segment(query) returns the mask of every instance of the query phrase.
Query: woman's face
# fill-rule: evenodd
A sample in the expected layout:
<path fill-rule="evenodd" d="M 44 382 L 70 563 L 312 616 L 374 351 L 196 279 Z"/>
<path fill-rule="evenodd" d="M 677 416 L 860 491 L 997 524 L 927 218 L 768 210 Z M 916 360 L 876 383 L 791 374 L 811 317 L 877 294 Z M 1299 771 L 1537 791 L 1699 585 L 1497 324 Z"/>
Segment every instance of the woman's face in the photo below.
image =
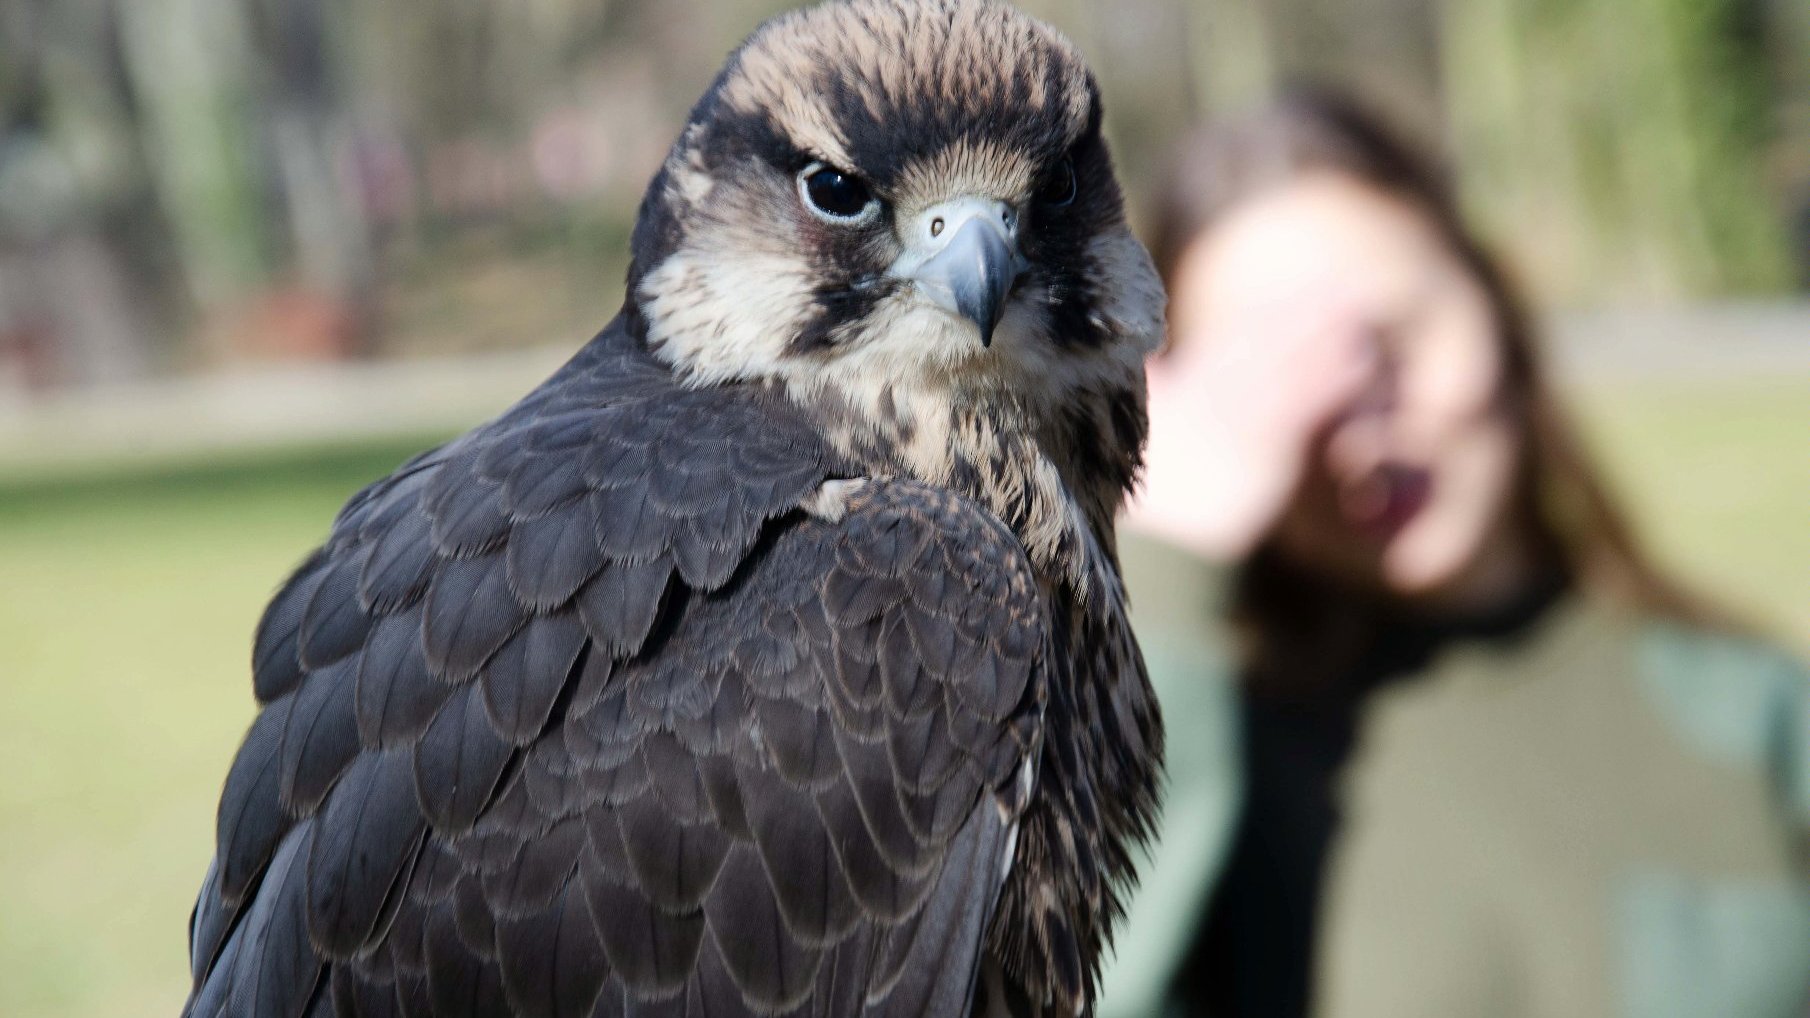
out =
<path fill-rule="evenodd" d="M 1264 344 L 1303 329 L 1323 330 L 1325 340 L 1309 337 L 1311 348 L 1337 358 L 1360 349 L 1367 374 L 1358 394 L 1316 416 L 1317 428 L 1307 436 L 1301 481 L 1272 531 L 1280 551 L 1299 563 L 1351 583 L 1408 598 L 1465 597 L 1468 585 L 1487 584 L 1514 532 L 1506 516 L 1518 458 L 1518 437 L 1502 398 L 1502 348 L 1487 294 L 1418 209 L 1354 180 L 1331 173 L 1309 176 L 1258 194 L 1224 217 L 1185 259 L 1176 290 L 1175 324 L 1182 343 Z"/>

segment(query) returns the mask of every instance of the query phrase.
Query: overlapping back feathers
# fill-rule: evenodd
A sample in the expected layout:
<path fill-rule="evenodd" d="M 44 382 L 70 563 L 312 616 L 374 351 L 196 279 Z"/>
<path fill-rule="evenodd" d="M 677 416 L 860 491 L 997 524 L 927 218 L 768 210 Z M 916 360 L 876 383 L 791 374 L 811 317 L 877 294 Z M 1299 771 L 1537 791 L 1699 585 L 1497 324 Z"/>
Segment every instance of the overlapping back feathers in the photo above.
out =
<path fill-rule="evenodd" d="M 1036 743 L 1040 717 L 1032 671 L 1048 637 L 1035 584 L 1010 532 L 960 498 L 907 482 L 876 482 L 858 491 L 835 521 L 796 508 L 837 466 L 798 419 L 754 390 L 687 391 L 613 329 L 516 410 L 362 492 L 270 607 L 257 637 L 255 687 L 264 708 L 234 763 L 221 804 L 216 862 L 199 897 L 193 928 L 194 1015 L 522 1015 L 955 1013 L 967 997 L 1014 822 L 991 793 L 1011 789 Z"/>

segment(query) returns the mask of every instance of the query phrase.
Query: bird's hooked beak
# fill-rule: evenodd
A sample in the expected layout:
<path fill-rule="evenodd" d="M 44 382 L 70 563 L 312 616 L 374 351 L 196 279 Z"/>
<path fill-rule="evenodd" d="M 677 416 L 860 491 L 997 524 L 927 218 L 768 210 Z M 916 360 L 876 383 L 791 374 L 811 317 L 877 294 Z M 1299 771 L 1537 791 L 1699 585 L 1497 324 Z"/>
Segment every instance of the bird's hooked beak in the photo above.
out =
<path fill-rule="evenodd" d="M 913 281 L 921 292 L 943 309 L 972 321 L 977 326 L 983 347 L 989 347 L 1009 294 L 1028 267 L 1016 241 L 1017 214 L 1003 201 L 968 197 L 940 203 L 919 214 L 911 224 L 906 249 L 889 270 L 889 275 Z"/>

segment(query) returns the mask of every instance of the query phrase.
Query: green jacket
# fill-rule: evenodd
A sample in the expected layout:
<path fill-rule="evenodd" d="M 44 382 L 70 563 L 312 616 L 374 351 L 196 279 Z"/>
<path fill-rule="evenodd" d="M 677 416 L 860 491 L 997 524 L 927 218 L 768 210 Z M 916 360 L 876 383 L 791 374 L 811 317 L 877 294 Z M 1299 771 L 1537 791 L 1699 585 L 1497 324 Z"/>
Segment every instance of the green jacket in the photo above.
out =
<path fill-rule="evenodd" d="M 1422 672 L 1373 694 L 1361 716 L 1359 743 L 1337 786 L 1343 819 L 1332 847 L 1313 960 L 1315 1013 L 1330 1018 L 1581 1016 L 1804 1018 L 1810 1015 L 1810 672 L 1766 645 L 1641 618 L 1575 594 L 1561 601 L 1506 646 L 1450 645 Z M 1166 714 L 1169 776 L 1161 827 L 1104 980 L 1103 1018 L 1153 1018 L 1181 1013 L 1168 994 L 1225 860 L 1240 801 L 1237 694 L 1225 641 L 1214 625 L 1222 587 L 1217 571 L 1171 549 L 1129 538 L 1121 550 L 1137 632 Z"/>

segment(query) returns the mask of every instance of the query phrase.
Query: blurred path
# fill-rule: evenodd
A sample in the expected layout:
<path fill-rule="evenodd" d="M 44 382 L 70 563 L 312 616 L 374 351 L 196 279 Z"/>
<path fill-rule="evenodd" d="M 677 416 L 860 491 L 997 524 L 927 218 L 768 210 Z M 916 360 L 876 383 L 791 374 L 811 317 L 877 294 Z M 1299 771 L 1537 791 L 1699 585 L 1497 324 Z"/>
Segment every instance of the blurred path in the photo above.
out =
<path fill-rule="evenodd" d="M 46 479 L 120 469 L 140 470 L 292 448 L 354 444 L 387 439 L 451 436 L 503 410 L 556 369 L 573 351 L 566 348 L 539 348 L 439 359 L 267 367 L 125 385 L 103 385 L 52 393 L 28 401 L 0 404 L 0 481 Z"/>
<path fill-rule="evenodd" d="M 45 478 L 120 469 L 145 469 L 269 450 L 456 434 L 508 406 L 562 363 L 573 347 L 539 347 L 456 358 L 258 368 L 130 385 L 103 385 L 0 405 L 0 480 Z M 1651 381 L 1701 382 L 1759 377 L 1810 379 L 1810 308 L 1810 302 L 1575 314 L 1556 319 L 1550 349 L 1561 380 L 1589 387 Z"/>
<path fill-rule="evenodd" d="M 1621 380 L 1729 380 L 1762 376 L 1810 376 L 1810 301 L 1741 304 L 1635 311 L 1600 311 L 1559 316 L 1551 322 L 1549 351 L 1563 380 L 1582 384 L 1611 383 Z"/>

